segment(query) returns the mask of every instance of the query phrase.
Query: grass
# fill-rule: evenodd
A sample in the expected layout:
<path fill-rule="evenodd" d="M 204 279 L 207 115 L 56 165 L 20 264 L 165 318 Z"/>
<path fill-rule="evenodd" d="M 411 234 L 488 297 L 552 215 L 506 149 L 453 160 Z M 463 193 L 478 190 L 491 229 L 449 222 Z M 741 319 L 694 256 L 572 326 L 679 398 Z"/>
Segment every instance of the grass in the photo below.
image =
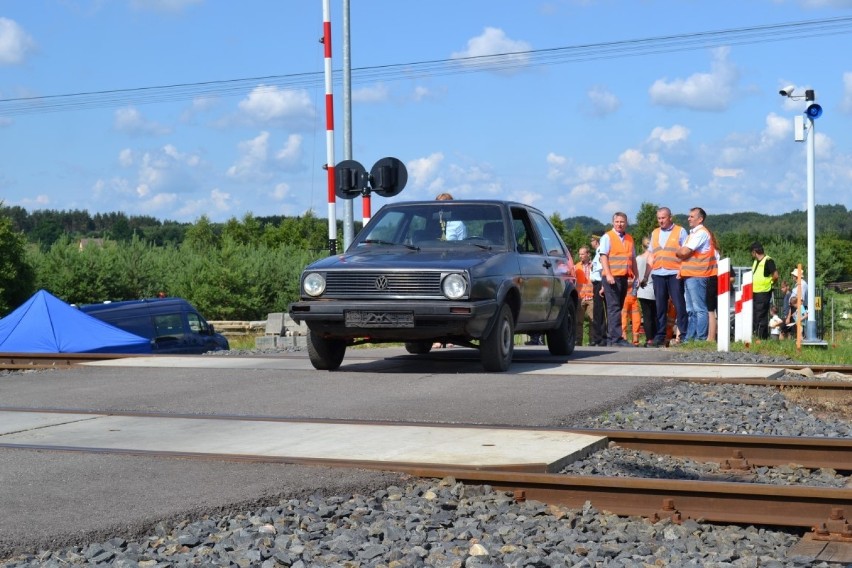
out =
<path fill-rule="evenodd" d="M 229 335 L 227 338 L 231 349 L 238 350 L 247 350 L 255 348 L 255 341 L 256 335 Z"/>
<path fill-rule="evenodd" d="M 795 339 L 777 340 L 758 340 L 750 344 L 746 344 L 742 342 L 732 342 L 729 347 L 731 352 L 748 352 L 772 356 L 786 357 L 799 362 L 817 364 L 852 365 L 852 332 L 847 331 L 835 332 L 834 342 L 825 347 L 803 345 L 797 348 Z M 716 350 L 716 343 L 707 343 L 696 348 L 711 350 Z"/>

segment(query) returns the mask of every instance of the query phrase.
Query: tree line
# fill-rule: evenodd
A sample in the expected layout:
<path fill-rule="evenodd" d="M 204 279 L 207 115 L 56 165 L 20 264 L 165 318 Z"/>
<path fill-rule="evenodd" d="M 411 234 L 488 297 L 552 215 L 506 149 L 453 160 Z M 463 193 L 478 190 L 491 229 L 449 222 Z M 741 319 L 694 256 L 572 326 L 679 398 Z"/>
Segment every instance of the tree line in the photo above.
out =
<path fill-rule="evenodd" d="M 256 217 L 251 214 L 216 224 L 204 215 L 191 224 L 117 213 L 89 215 L 86 211 L 27 211 L 0 205 L 0 315 L 4 315 L 42 288 L 71 304 L 152 297 L 160 292 L 189 299 L 206 317 L 216 320 L 252 320 L 265 318 L 268 312 L 286 311 L 288 304 L 298 298 L 299 274 L 306 264 L 327 254 L 328 222 L 309 213 L 299 217 Z M 784 278 L 798 263 L 806 264 L 806 213 L 794 211 L 777 217 L 748 213 L 708 216 L 707 227 L 716 233 L 723 255 L 731 258 L 733 266 L 751 266 L 749 243 L 761 240 L 768 254 L 775 259 Z M 852 214 L 842 206 L 817 206 L 817 285 L 852 279 Z M 600 234 L 610 226 L 588 217 L 561 218 L 556 212 L 550 218 L 574 254 L 589 241 L 590 234 Z M 656 204 L 643 202 L 638 213 L 631 216 L 630 231 L 638 243 L 656 227 Z M 676 214 L 676 221 L 686 227 L 686 213 Z M 342 244 L 342 223 L 338 222 L 338 242 Z"/>

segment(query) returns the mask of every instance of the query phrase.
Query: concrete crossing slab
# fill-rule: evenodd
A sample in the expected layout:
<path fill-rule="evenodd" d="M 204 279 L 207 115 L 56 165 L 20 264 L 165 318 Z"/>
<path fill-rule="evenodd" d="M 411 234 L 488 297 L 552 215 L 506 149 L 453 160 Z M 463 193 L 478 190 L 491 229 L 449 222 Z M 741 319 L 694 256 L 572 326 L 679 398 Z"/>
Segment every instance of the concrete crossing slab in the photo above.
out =
<path fill-rule="evenodd" d="M 403 462 L 466 467 L 522 467 L 535 464 L 547 464 L 547 471 L 557 471 L 569 463 L 605 447 L 607 438 L 563 431 L 350 424 L 310 422 L 280 422 L 256 420 L 222 420 L 203 418 L 183 418 L 0 411 L 0 443 L 56 447 L 73 447 L 135 451 L 241 455 L 379 462 Z"/>
<path fill-rule="evenodd" d="M 619 376 L 677 378 L 702 378 L 706 379 L 723 378 L 766 379 L 775 378 L 783 374 L 784 370 L 780 368 L 714 365 L 710 364 L 702 365 L 662 365 L 645 362 L 629 363 L 587 363 L 570 361 L 562 363 L 528 363 L 515 360 L 510 370 L 512 374 L 579 376 Z M 195 356 L 190 357 L 168 356 L 134 357 L 85 363 L 91 366 L 124 367 L 185 368 L 248 369 L 314 370 L 307 357 L 267 357 Z M 356 362 L 359 367 L 389 360 L 387 359 L 360 359 L 348 361 L 348 365 Z M 345 359 L 343 372 L 347 363 Z"/>

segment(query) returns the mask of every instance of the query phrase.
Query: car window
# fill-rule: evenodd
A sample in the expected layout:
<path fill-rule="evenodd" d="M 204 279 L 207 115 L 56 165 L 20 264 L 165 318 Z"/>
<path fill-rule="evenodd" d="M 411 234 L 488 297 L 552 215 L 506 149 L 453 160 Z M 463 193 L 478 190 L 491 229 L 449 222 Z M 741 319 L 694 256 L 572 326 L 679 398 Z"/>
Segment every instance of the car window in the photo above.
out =
<path fill-rule="evenodd" d="M 199 333 L 204 330 L 206 326 L 206 322 L 197 314 L 193 313 L 188 313 L 187 316 L 189 327 L 192 332 Z"/>
<path fill-rule="evenodd" d="M 513 208 L 512 211 L 514 233 L 519 253 L 542 253 L 542 248 L 537 238 L 527 211 L 521 208 Z"/>
<path fill-rule="evenodd" d="M 437 201 L 432 203 L 401 207 L 397 209 L 380 210 L 371 225 L 369 232 L 359 236 L 359 245 L 374 245 L 403 244 L 421 247 L 438 246 L 462 246 L 473 244 L 496 246 L 506 246 L 505 231 L 501 208 L 495 205 L 476 204 L 445 201 Z"/>
<path fill-rule="evenodd" d="M 182 321 L 181 314 L 177 313 L 173 314 L 156 315 L 153 317 L 156 334 L 158 337 L 167 336 L 171 336 L 183 334 L 184 330 Z"/>
<path fill-rule="evenodd" d="M 566 252 L 564 245 L 552 226 L 544 216 L 535 212 L 531 212 L 531 216 L 543 241 L 545 250 L 547 250 L 550 256 L 566 257 Z"/>

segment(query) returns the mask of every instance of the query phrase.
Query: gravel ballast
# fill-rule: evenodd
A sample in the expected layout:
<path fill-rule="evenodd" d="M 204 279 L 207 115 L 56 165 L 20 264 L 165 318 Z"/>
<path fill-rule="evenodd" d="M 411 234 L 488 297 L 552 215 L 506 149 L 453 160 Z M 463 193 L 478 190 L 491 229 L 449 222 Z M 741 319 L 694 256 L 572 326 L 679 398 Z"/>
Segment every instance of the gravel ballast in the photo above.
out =
<path fill-rule="evenodd" d="M 0 564 L 15 567 L 92 565 L 152 568 L 186 566 L 330 567 L 489 566 L 714 566 L 719 567 L 810 566 L 809 559 L 790 557 L 787 552 L 801 538 L 796 532 L 750 527 L 711 525 L 688 520 L 680 525 L 665 521 L 654 524 L 640 518 L 621 518 L 601 512 L 587 503 L 581 510 L 553 507 L 532 501 L 516 503 L 511 496 L 486 486 L 465 486 L 452 480 L 413 480 L 408 484 L 393 485 L 370 492 L 285 499 L 270 507 L 204 515 L 154 526 L 146 536 L 129 541 L 119 536 L 96 543 L 17 556 Z M 674 382 L 642 399 L 591 418 L 564 423 L 569 427 L 798 436 L 849 437 L 852 433 L 850 423 L 837 419 L 817 419 L 773 389 L 749 386 Z M 569 466 L 563 472 L 570 475 L 649 476 L 676 479 L 719 479 L 718 466 L 610 447 Z M 846 487 L 849 479 L 830 470 L 812 471 L 793 466 L 756 469 L 741 482 Z M 746 354 L 683 352 L 676 359 L 687 362 L 740 362 L 785 362 Z"/>

